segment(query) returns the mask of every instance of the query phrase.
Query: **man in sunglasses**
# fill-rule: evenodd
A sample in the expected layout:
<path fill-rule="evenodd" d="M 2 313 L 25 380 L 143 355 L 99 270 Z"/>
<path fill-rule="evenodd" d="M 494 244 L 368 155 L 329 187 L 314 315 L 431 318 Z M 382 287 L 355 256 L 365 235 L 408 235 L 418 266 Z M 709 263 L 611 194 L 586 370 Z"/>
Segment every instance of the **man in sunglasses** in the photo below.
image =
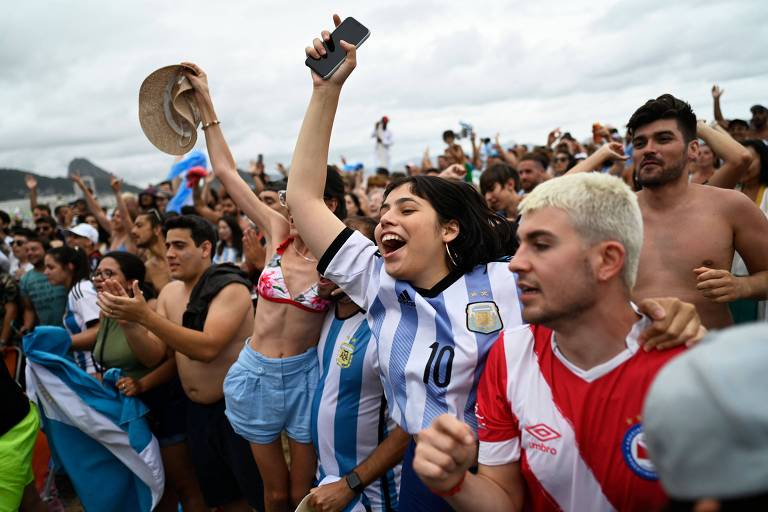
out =
<path fill-rule="evenodd" d="M 38 237 L 49 243 L 53 242 L 55 240 L 62 240 L 57 232 L 57 224 L 56 220 L 49 216 L 43 216 L 35 219 L 35 231 Z"/>
<path fill-rule="evenodd" d="M 12 236 L 11 249 L 10 268 L 9 273 L 18 281 L 25 273 L 34 267 L 28 260 L 25 246 L 29 238 L 34 236 L 34 232 L 26 228 L 21 227 L 17 227 L 11 230 Z"/>

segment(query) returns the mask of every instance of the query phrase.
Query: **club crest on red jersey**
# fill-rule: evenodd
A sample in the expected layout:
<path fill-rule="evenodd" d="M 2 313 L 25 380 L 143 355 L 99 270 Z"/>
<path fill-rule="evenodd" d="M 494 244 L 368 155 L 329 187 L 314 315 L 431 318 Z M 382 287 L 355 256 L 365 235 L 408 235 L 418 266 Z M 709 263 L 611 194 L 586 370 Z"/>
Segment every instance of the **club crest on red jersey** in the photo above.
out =
<path fill-rule="evenodd" d="M 641 423 L 637 423 L 628 429 L 623 439 L 621 447 L 625 461 L 631 470 L 640 477 L 649 480 L 657 480 L 658 477 L 655 471 L 655 467 L 649 456 L 645 441 Z"/>

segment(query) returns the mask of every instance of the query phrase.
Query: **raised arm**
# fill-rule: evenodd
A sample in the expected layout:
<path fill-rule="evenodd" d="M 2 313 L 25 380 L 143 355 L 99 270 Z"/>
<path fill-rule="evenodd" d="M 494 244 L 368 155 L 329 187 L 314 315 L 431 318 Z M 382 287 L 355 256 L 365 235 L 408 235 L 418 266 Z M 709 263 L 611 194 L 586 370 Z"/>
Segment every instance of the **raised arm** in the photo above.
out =
<path fill-rule="evenodd" d="M 499 154 L 501 159 L 505 161 L 510 167 L 516 168 L 518 163 L 517 156 L 512 152 L 507 151 L 500 142 L 500 134 L 497 133 L 495 139 L 495 146 Z"/>
<path fill-rule="evenodd" d="M 25 184 L 29 191 L 30 209 L 31 213 L 37 206 L 37 181 L 35 177 L 31 175 L 25 175 Z"/>
<path fill-rule="evenodd" d="M 130 233 L 134 226 L 133 220 L 123 197 L 121 189 L 122 185 L 122 180 L 112 175 L 110 185 L 114 192 L 117 208 L 121 216 L 121 222 L 126 232 Z"/>
<path fill-rule="evenodd" d="M 210 182 L 214 179 L 214 175 L 210 174 L 205 178 L 202 192 L 199 186 L 195 186 L 193 189 L 193 196 L 194 206 L 198 214 L 210 222 L 216 224 L 221 217 L 221 214 L 210 208 L 206 202 L 205 196 L 209 194 Z"/>
<path fill-rule="evenodd" d="M 591 172 L 600 168 L 607 160 L 617 160 L 626 161 L 628 158 L 624 153 L 622 144 L 618 142 L 611 142 L 602 146 L 591 155 L 566 172 L 565 175 L 569 175 L 584 172 Z"/>
<path fill-rule="evenodd" d="M 95 197 L 85 184 L 80 176 L 79 172 L 75 172 L 70 178 L 80 189 L 83 193 L 86 202 L 90 211 L 96 218 L 99 224 L 108 234 L 112 235 L 112 229 L 110 221 L 104 213 Z"/>
<path fill-rule="evenodd" d="M 724 90 L 715 85 L 714 84 L 711 91 L 713 99 L 714 111 L 714 117 L 716 122 L 722 127 L 726 129 L 728 128 L 728 121 L 724 117 L 721 110 L 721 106 L 720 99 L 724 91 Z"/>
<path fill-rule="evenodd" d="M 752 159 L 749 150 L 733 139 L 722 127 L 714 128 L 708 125 L 703 121 L 698 121 L 697 126 L 697 136 L 705 141 L 716 156 L 722 159 L 723 163 L 706 184 L 722 188 L 734 188 L 739 182 L 744 172 L 748 169 Z"/>
<path fill-rule="evenodd" d="M 288 235 L 289 229 L 288 223 L 284 217 L 262 203 L 250 187 L 237 172 L 235 161 L 225 139 L 212 102 L 205 72 L 195 64 L 186 62 L 182 64 L 191 70 L 185 73 L 195 90 L 195 97 L 203 118 L 203 125 L 208 153 L 213 171 L 239 208 L 255 223 L 268 239 L 280 241 Z"/>
<path fill-rule="evenodd" d="M 323 200 L 323 195 L 331 132 L 343 84 L 356 66 L 356 48 L 345 41 L 341 41 L 341 46 L 347 53 L 346 58 L 333 75 L 326 81 L 312 71 L 313 92 L 301 128 L 294 152 L 288 181 L 287 198 L 289 209 L 304 242 L 309 248 L 312 254 L 319 256 L 324 254 L 333 241 L 344 228 L 344 224 L 328 209 Z M 312 47 L 307 47 L 305 51 L 308 57 L 318 59 L 326 52 L 322 43 L 330 39 L 330 33 L 324 30 L 321 35 L 322 39 L 314 39 Z M 337 27 L 342 21 L 337 14 L 332 18 Z"/>

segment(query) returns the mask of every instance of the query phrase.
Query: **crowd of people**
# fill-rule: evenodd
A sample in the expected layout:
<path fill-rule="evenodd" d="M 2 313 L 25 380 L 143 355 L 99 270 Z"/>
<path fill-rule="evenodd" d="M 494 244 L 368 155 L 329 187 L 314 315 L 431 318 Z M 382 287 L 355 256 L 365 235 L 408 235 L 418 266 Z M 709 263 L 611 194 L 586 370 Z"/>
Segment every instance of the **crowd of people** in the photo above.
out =
<path fill-rule="evenodd" d="M 115 207 L 109 212 L 79 175 L 71 175 L 83 198 L 52 207 L 39 202 L 34 177 L 27 178 L 33 222 L 27 226 L 0 211 L 2 346 L 24 346 L 40 326 L 58 326 L 69 335 L 68 355 L 78 372 L 146 405 L 146 421 L 157 442 L 166 480 L 156 510 L 293 510 L 304 500 L 304 510 L 438 511 L 443 510 L 756 510 L 768 505 L 768 421 L 763 404 L 768 396 L 764 368 L 768 358 L 768 108 L 755 104 L 750 121 L 722 117 L 720 87 L 712 87 L 715 122 L 700 121 L 685 101 L 667 93 L 638 105 L 626 123 L 626 133 L 595 123 L 588 141 L 554 129 L 540 145 L 506 147 L 498 140 L 445 130 L 443 153 L 399 170 L 388 169 L 393 139 L 385 116 L 375 125 L 377 168 L 368 174 L 360 165 L 328 164 L 330 137 L 342 87 L 356 66 L 357 49 L 342 42 L 347 58 L 327 81 L 312 74 L 312 93 L 289 168 L 279 166 L 280 180 L 267 173 L 262 158 L 252 161 L 246 181 L 226 143 L 204 70 L 184 62 L 201 119 L 211 170 L 191 172 L 147 188 L 137 196 L 122 191 L 119 178 L 112 179 Z M 15 383 L 25 379 L 0 369 L 0 510 L 47 510 L 33 479 L 31 459 L 44 406 Z M 68 474 L 77 493 L 100 486 L 98 478 L 77 480 L 71 467 L 57 459 L 61 440 L 49 438 L 56 472 Z M 305 49 L 309 58 L 322 58 L 330 33 L 326 30 Z M 180 190 L 192 188 L 185 205 L 175 204 Z M 104 375 L 119 368 L 116 382 Z"/>

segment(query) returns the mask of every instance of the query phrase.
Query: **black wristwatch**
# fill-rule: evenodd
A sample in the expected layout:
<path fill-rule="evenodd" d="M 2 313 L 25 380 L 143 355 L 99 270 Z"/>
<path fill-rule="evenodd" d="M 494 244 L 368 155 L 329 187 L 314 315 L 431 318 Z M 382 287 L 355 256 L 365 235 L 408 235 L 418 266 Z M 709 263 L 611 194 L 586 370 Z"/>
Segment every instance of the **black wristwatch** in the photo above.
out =
<path fill-rule="evenodd" d="M 347 484 L 352 491 L 357 495 L 361 494 L 365 487 L 363 483 L 355 471 L 351 471 L 345 478 Z"/>

